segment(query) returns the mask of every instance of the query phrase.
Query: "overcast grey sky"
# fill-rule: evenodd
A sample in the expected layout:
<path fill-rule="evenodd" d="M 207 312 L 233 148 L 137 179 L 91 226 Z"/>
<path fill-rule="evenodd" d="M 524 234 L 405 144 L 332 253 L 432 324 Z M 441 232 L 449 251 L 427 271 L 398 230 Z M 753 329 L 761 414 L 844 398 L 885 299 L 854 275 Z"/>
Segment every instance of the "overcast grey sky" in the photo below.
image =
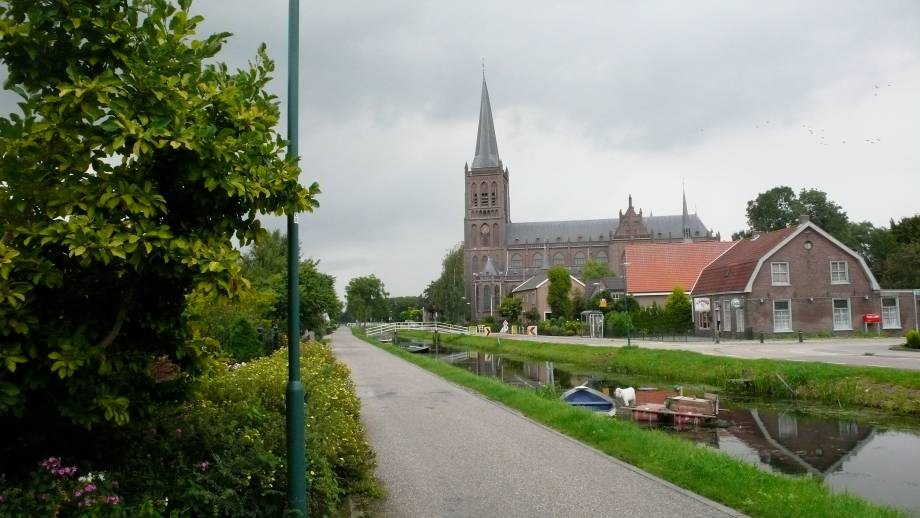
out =
<path fill-rule="evenodd" d="M 337 277 L 339 292 L 352 276 L 376 273 L 393 295 L 414 295 L 439 274 L 442 255 L 463 237 L 463 163 L 472 160 L 480 94 L 481 58 L 485 58 L 500 155 L 511 171 L 512 221 L 614 218 L 631 192 L 637 206 L 655 214 L 680 213 L 681 181 L 686 183 L 688 202 L 706 224 L 726 237 L 745 226 L 745 202 L 775 185 L 823 189 L 855 219 L 882 224 L 920 211 L 920 5 L 917 1 L 643 2 L 608 1 L 560 2 L 407 2 L 302 2 L 301 150 L 304 182 L 318 181 L 323 189 L 318 212 L 301 218 L 302 253 L 321 259 L 323 269 Z M 193 9 L 207 17 L 202 32 L 230 31 L 235 34 L 220 56 L 232 65 L 245 65 L 263 40 L 278 63 L 274 90 L 285 97 L 287 1 L 197 0 Z"/>

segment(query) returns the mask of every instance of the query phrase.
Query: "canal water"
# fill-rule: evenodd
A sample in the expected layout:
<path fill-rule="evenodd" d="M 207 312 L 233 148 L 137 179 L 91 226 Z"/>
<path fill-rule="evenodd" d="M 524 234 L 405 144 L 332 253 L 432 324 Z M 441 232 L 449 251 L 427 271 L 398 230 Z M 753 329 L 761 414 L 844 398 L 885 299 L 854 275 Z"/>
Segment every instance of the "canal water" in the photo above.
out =
<path fill-rule="evenodd" d="M 763 401 L 722 398 L 719 416 L 724 425 L 717 427 L 662 428 L 687 439 L 712 447 L 767 471 L 819 477 L 833 491 L 855 493 L 871 501 L 896 507 L 920 517 L 920 419 L 902 420 L 895 423 L 850 414 L 840 415 L 832 409 Z M 660 389 L 673 390 L 673 383 L 655 383 L 646 379 L 618 379 L 606 374 L 582 372 L 575 368 L 546 362 L 531 362 L 496 354 L 441 347 L 430 349 L 429 356 L 481 375 L 499 379 L 505 383 L 533 388 L 556 385 L 565 389 L 585 383 L 610 395 L 617 386 L 654 386 Z"/>

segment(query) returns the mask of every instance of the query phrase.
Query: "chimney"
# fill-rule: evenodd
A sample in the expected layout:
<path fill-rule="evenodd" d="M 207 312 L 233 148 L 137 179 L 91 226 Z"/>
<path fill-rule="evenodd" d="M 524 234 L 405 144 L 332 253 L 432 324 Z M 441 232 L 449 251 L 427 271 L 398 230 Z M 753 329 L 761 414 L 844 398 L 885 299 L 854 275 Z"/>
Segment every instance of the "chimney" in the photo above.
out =
<path fill-rule="evenodd" d="M 806 213 L 799 215 L 799 225 L 805 224 L 806 223 L 810 221 L 810 216 Z"/>

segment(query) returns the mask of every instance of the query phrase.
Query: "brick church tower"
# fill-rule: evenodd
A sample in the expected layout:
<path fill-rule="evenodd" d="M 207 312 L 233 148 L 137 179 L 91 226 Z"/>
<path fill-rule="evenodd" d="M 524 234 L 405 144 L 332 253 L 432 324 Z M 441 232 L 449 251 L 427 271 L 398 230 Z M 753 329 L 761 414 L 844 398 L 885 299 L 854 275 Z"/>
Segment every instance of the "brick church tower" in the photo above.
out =
<path fill-rule="evenodd" d="M 471 311 L 496 313 L 502 292 L 500 285 L 506 265 L 505 249 L 506 229 L 510 219 L 509 172 L 503 165 L 499 156 L 489 97 L 486 82 L 483 76 L 479 121 L 475 152 L 471 167 L 465 164 L 464 168 L 465 184 L 465 205 L 464 260 L 467 282 L 467 300 L 471 302 Z"/>

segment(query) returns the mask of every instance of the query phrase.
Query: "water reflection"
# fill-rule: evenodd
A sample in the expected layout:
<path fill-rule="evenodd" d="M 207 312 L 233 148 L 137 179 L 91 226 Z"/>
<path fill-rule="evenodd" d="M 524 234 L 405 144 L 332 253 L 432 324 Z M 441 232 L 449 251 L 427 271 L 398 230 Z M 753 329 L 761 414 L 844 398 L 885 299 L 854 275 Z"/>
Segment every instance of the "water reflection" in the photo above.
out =
<path fill-rule="evenodd" d="M 777 410 L 756 402 L 723 400 L 720 417 L 726 424 L 722 427 L 703 427 L 667 428 L 672 432 L 692 441 L 710 446 L 765 470 L 800 475 L 808 474 L 820 478 L 835 491 L 853 493 L 879 503 L 896 506 L 920 517 L 920 433 L 876 428 L 850 420 L 819 419 L 792 409 Z M 528 362 L 490 353 L 454 350 L 441 346 L 432 349 L 430 355 L 481 375 L 499 379 L 508 384 L 531 387 L 556 384 L 565 389 L 586 383 L 610 395 L 615 387 L 627 385 L 613 378 L 561 368 L 551 362 Z M 671 383 L 656 384 L 662 390 L 637 392 L 637 396 L 661 400 L 670 392 Z"/>

